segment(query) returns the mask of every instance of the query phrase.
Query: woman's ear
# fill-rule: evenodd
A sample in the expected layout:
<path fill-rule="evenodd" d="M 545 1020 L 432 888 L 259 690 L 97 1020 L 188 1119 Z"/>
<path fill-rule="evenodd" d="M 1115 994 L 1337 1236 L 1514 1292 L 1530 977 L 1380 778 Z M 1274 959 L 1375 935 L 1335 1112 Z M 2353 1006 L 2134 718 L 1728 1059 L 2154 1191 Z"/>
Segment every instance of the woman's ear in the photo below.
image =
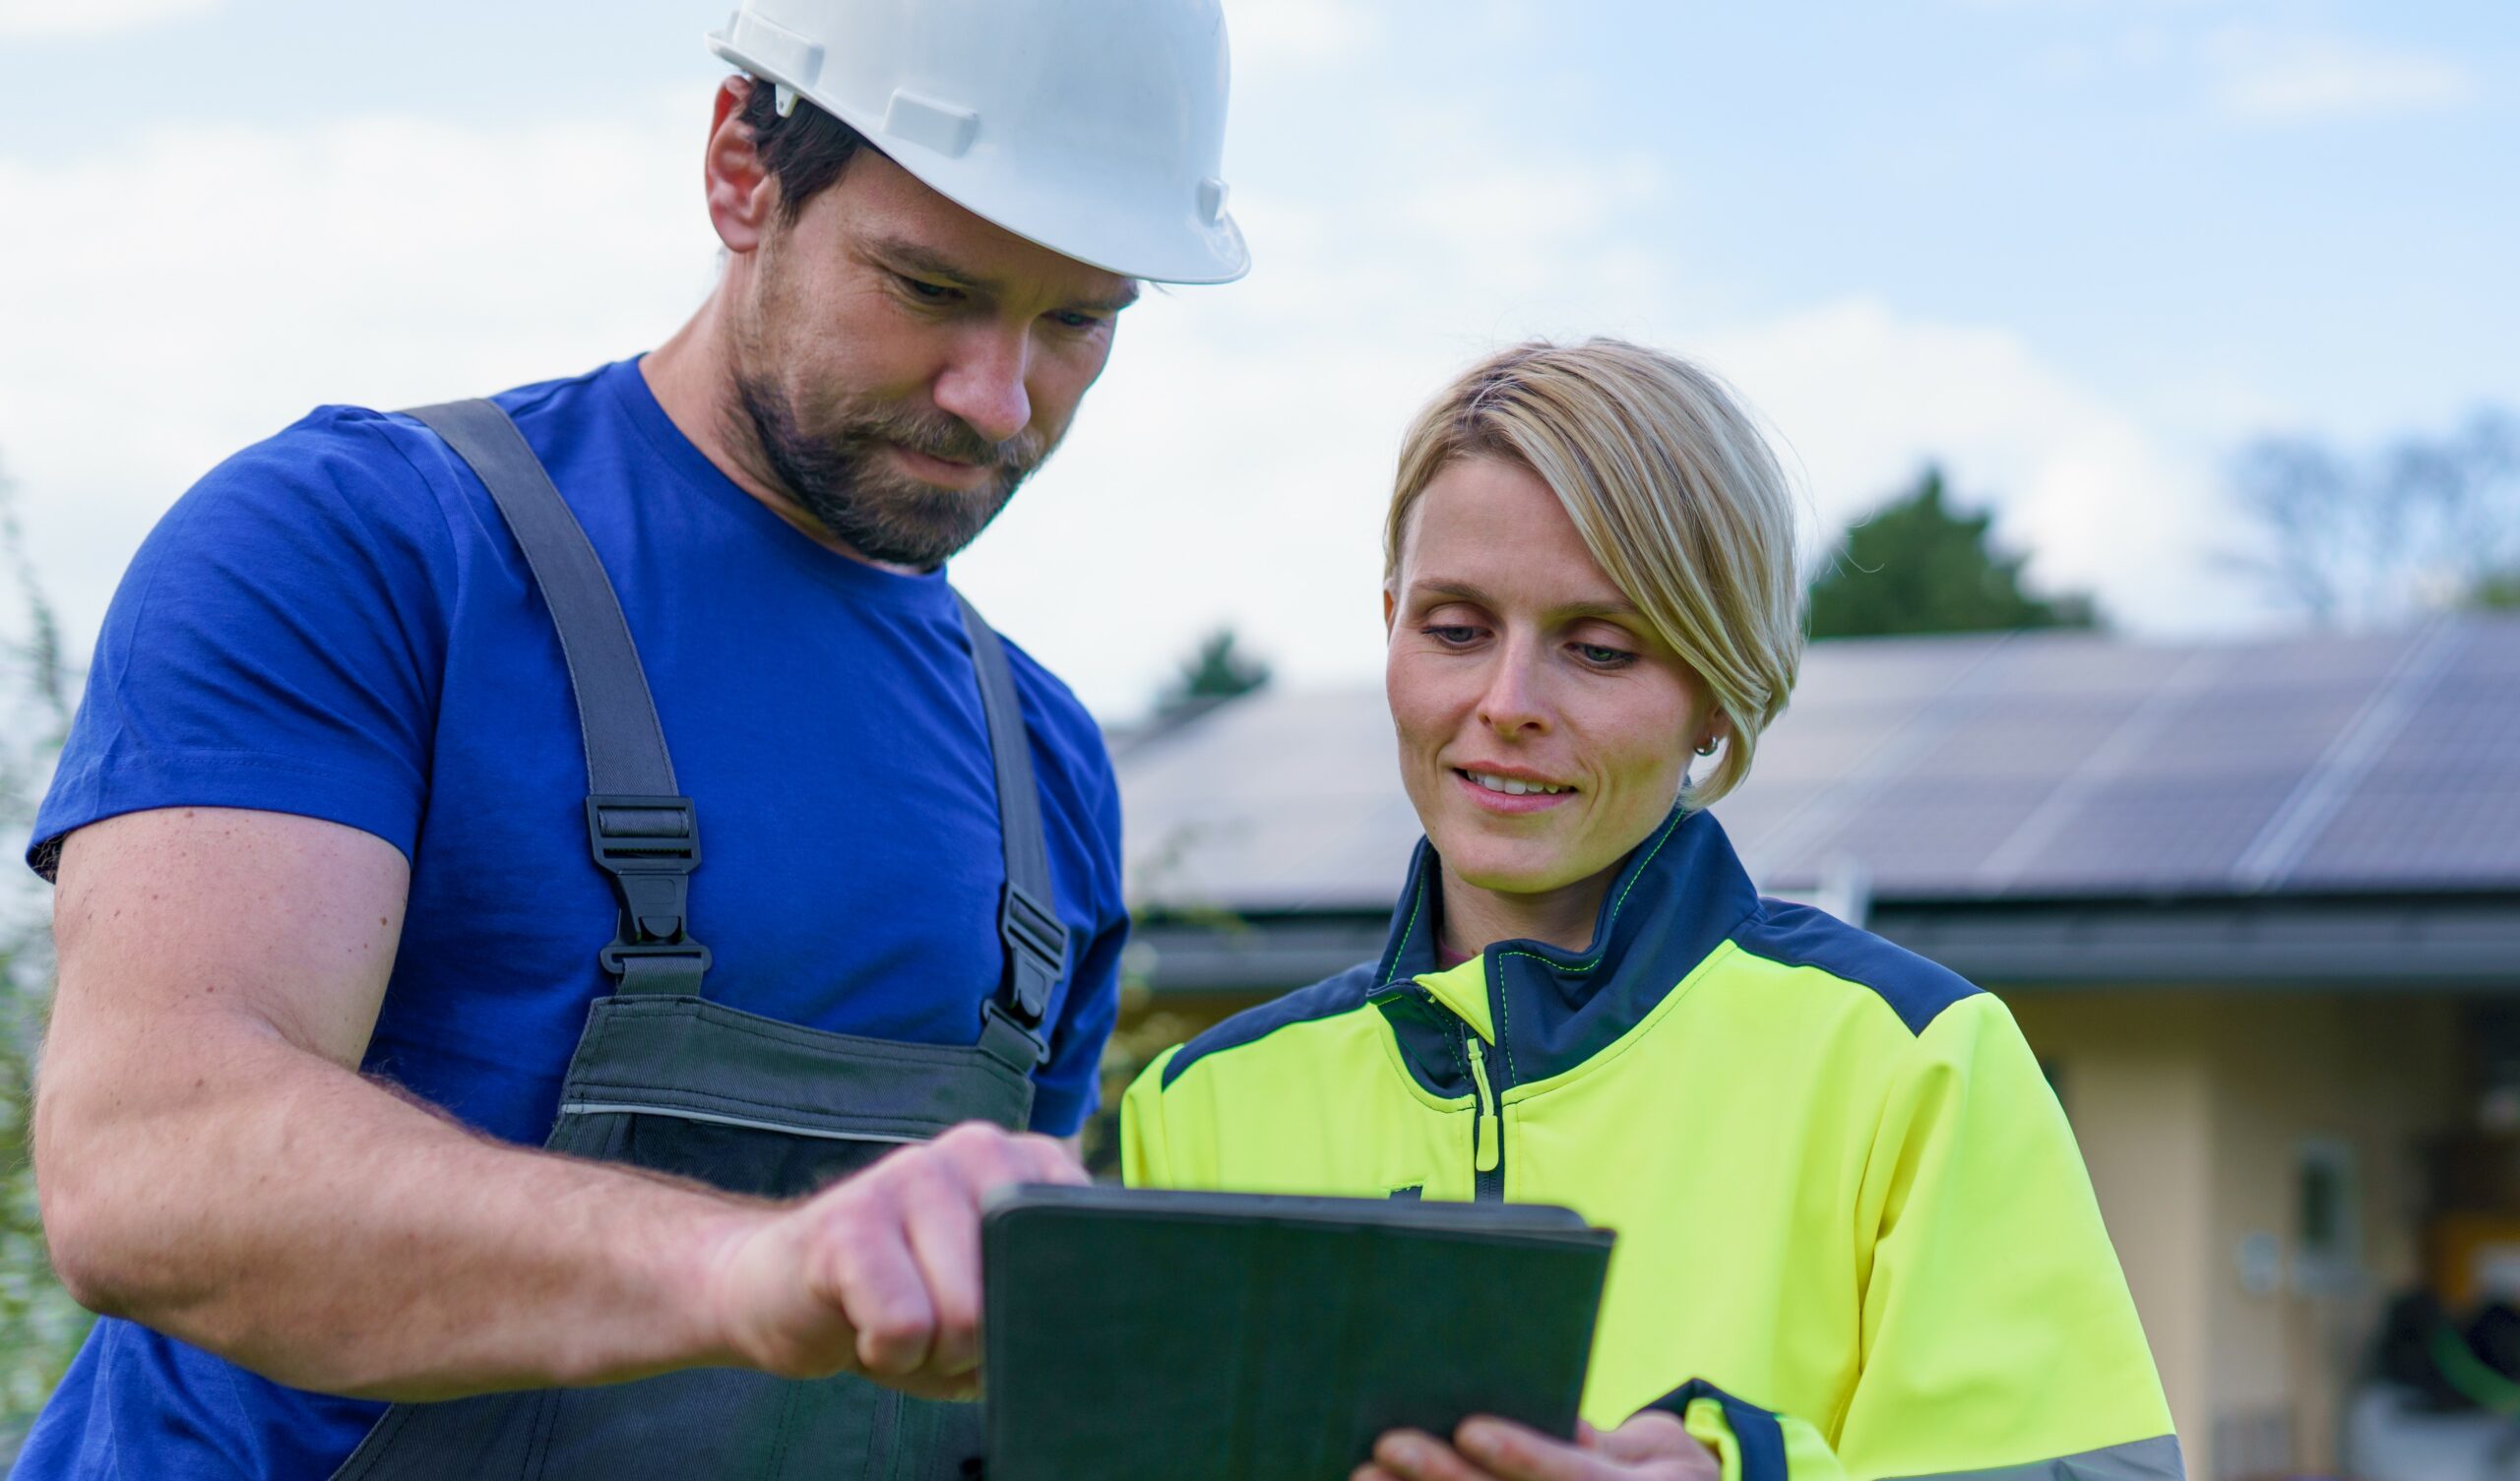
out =
<path fill-rule="evenodd" d="M 1396 593 L 1388 585 L 1382 591 L 1383 621 L 1388 642 L 1391 635 L 1396 615 Z"/>

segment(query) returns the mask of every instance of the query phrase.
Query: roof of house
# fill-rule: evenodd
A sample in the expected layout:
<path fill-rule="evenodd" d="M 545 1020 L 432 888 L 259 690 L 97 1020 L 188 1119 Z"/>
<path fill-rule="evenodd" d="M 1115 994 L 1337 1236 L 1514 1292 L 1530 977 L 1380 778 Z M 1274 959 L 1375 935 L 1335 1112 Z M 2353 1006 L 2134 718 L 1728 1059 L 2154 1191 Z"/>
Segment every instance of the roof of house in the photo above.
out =
<path fill-rule="evenodd" d="M 1870 909 L 2058 906 L 2498 897 L 2502 916 L 2520 896 L 2520 617 L 2465 615 L 2383 635 L 2301 634 L 2255 641 L 2168 643 L 2069 632 L 1827 642 L 1811 648 L 1791 710 L 1764 736 L 1750 781 L 1714 808 L 1763 890 L 1807 899 L 1858 889 Z M 1399 785 L 1388 716 L 1378 688 L 1257 694 L 1128 745 L 1119 757 L 1133 897 L 1156 914 L 1220 909 L 1276 916 L 1366 915 L 1387 910 L 1420 830 Z"/>

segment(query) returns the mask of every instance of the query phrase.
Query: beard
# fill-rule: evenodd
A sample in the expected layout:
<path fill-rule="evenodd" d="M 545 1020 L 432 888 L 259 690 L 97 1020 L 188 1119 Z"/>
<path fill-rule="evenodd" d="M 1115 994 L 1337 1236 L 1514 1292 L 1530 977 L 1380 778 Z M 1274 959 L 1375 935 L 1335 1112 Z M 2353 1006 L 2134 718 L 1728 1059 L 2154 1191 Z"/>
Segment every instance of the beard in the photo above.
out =
<path fill-rule="evenodd" d="M 1032 431 L 1004 443 L 990 442 L 952 414 L 848 397 L 832 405 L 827 426 L 808 431 L 786 393 L 764 381 L 738 376 L 735 395 L 770 470 L 800 507 L 849 547 L 868 560 L 925 571 L 935 568 L 966 547 L 988 525 L 1051 449 L 1047 441 Z M 922 482 L 881 460 L 888 444 L 951 462 L 986 465 L 992 475 L 974 489 L 957 490 Z"/>

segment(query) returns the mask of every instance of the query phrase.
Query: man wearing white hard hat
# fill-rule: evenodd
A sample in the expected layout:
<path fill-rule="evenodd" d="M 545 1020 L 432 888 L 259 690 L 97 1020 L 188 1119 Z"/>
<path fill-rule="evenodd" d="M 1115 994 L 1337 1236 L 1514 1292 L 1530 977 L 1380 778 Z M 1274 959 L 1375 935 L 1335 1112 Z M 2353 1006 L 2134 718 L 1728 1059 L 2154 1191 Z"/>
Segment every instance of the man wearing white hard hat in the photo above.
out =
<path fill-rule="evenodd" d="M 720 88 L 706 151 L 706 205 L 727 257 L 708 302 L 658 350 L 579 377 L 403 414 L 326 406 L 208 474 L 154 531 L 118 592 L 29 861 L 57 881 L 61 985 L 36 1110 L 37 1174 L 57 1268 L 101 1321 L 32 1434 L 15 1475 L 275 1478 L 958 1476 L 974 1453 L 978 1200 L 1011 1181 L 1081 1181 L 1069 1140 L 1092 1108 L 1123 934 L 1114 785 L 1096 726 L 1068 691 L 963 605 L 942 573 L 1060 440 L 1141 280 L 1226 282 L 1248 266 L 1220 171 L 1228 56 L 1217 0 L 748 0 L 711 45 L 742 72 Z"/>

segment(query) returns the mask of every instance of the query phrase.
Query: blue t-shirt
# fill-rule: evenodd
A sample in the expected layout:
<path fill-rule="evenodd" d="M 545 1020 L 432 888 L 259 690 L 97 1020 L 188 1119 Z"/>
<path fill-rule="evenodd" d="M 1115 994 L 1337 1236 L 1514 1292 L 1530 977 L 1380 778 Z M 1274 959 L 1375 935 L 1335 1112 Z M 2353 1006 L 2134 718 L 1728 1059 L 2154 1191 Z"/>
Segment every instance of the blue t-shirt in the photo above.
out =
<path fill-rule="evenodd" d="M 365 1066 L 497 1138 L 539 1143 L 591 1002 L 608 989 L 596 957 L 616 927 L 614 895 L 588 855 L 584 748 L 555 632 L 507 527 L 478 481 L 415 421 L 330 406 L 214 470 L 171 510 L 140 550 L 116 594 L 30 855 L 40 865 L 61 833 L 123 812 L 184 805 L 253 808 L 330 819 L 390 840 L 412 861 L 407 920 Z M 680 785 L 697 805 L 704 861 L 690 884 L 690 930 L 716 954 L 708 995 L 753 1013 L 833 1031 L 927 1043 L 973 1043 L 1002 968 L 997 910 L 1003 872 L 992 765 L 969 644 L 944 578 L 895 575 L 821 549 L 724 477 L 664 415 L 634 361 L 499 397 L 583 525 L 617 589 L 654 693 Z M 17 1477 L 323 1477 L 353 1448 L 383 1406 L 284 1388 L 135 1324 L 101 1321 L 37 1424 Z M 1116 787 L 1098 727 L 1065 687 L 1009 644 L 1041 794 L 1048 854 L 1072 947 L 1047 1064 L 1036 1076 L 1035 1130 L 1072 1134 L 1094 1107 L 1124 933 Z"/>

